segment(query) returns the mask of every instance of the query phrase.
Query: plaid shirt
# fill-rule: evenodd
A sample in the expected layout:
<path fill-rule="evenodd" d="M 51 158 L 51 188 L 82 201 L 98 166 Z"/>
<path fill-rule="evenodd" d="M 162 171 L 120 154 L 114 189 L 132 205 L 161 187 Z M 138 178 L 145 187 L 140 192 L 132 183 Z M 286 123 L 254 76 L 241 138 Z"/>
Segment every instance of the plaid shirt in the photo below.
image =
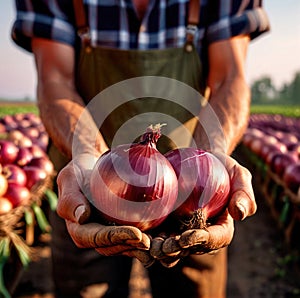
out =
<path fill-rule="evenodd" d="M 144 19 L 139 21 L 131 0 L 84 0 L 91 36 L 92 44 L 97 45 L 122 49 L 160 49 L 172 47 L 180 47 L 184 45 L 187 19 L 188 0 L 150 0 Z M 203 45 L 233 37 L 238 35 L 247 34 L 254 38 L 264 32 L 269 30 L 269 22 L 260 0 L 201 0 L 200 21 L 195 39 L 195 44 L 200 52 Z M 54 40 L 76 46 L 78 42 L 78 38 L 74 18 L 74 13 L 71 0 L 16 0 L 17 16 L 12 29 L 12 38 L 19 45 L 27 50 L 31 50 L 30 42 L 32 37 L 40 37 Z"/>

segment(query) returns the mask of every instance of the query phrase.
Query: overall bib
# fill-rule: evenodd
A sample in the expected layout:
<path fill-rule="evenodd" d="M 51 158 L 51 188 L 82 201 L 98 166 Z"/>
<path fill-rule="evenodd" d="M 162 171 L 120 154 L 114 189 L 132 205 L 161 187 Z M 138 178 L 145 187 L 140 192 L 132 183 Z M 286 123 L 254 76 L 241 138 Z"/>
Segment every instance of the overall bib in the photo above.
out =
<path fill-rule="evenodd" d="M 175 147 L 190 145 L 193 132 L 197 121 L 195 117 L 201 107 L 201 99 L 197 94 L 204 91 L 204 80 L 201 63 L 199 56 L 193 44 L 193 35 L 188 29 L 185 47 L 159 50 L 124 50 L 96 47 L 92 47 L 89 43 L 88 35 L 84 34 L 82 38 L 82 44 L 77 67 L 77 84 L 78 92 L 90 108 L 94 118 L 102 117 L 100 130 L 109 147 L 134 141 L 133 137 L 137 137 L 151 124 L 168 122 L 162 130 L 163 135 L 158 144 L 158 149 L 163 153 Z M 104 297 L 127 297 L 131 266 L 131 259 L 126 257 L 104 257 L 90 249 L 77 249 L 67 233 L 63 219 L 55 218 L 53 224 L 52 248 L 53 260 L 53 271 L 55 282 L 58 287 L 58 297 L 77 297 L 81 288 L 90 284 L 103 282 L 109 284 L 109 289 Z M 188 257 L 173 268 L 167 269 L 158 262 L 148 268 L 153 297 L 199 297 L 220 298 L 225 296 L 227 268 L 226 249 L 222 249 L 216 255 L 195 255 Z M 74 1 L 76 19 L 79 31 L 86 33 L 88 28 L 85 18 L 81 1 Z M 197 25 L 199 17 L 199 0 L 191 0 L 188 18 L 189 25 Z M 51 146 L 49 154 L 58 171 L 69 161 L 61 155 L 55 147 Z M 125 94 L 119 105 L 118 101 L 124 89 Z M 186 98 L 192 88 L 198 92 L 191 92 L 192 97 Z M 180 94 L 181 89 L 185 90 Z"/>

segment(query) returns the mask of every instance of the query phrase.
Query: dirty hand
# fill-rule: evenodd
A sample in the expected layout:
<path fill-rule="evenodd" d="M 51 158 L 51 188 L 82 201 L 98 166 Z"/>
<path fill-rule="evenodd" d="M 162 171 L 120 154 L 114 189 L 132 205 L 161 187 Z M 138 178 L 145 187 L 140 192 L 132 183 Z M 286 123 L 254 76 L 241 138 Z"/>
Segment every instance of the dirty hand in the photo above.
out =
<path fill-rule="evenodd" d="M 221 248 L 229 245 L 232 240 L 234 232 L 234 220 L 242 220 L 249 216 L 253 215 L 256 211 L 256 204 L 252 187 L 250 171 L 240 165 L 231 157 L 222 155 L 220 158 L 224 163 L 229 175 L 231 188 L 230 193 L 230 200 L 227 210 L 220 216 L 216 220 L 213 225 L 208 226 L 206 229 L 190 229 L 185 231 L 180 235 L 174 235 L 167 237 L 161 235 L 153 239 L 150 252 L 153 257 L 159 260 L 164 266 L 169 267 L 175 266 L 182 258 L 190 254 L 201 254 L 214 252 Z"/>
<path fill-rule="evenodd" d="M 151 245 L 150 252 L 154 259 L 159 260 L 164 267 L 173 267 L 183 258 L 191 254 L 196 254 L 215 253 L 221 248 L 229 245 L 233 237 L 234 231 L 234 226 L 233 219 L 227 210 L 220 216 L 219 216 L 214 224 L 201 229 L 189 229 L 178 235 L 171 235 L 167 236 L 162 233 L 158 236 L 153 238 Z"/>
<path fill-rule="evenodd" d="M 90 156 L 82 156 L 75 161 L 72 161 L 64 168 L 60 172 L 57 179 L 59 200 L 58 201 L 57 212 L 61 217 L 65 219 L 68 231 L 75 244 L 79 247 L 86 248 L 93 248 L 102 255 L 110 256 L 117 255 L 124 255 L 137 258 L 146 266 L 150 266 L 154 259 L 149 255 L 150 239 L 146 234 L 141 232 L 138 228 L 130 226 L 108 226 L 98 223 L 88 221 L 91 215 L 91 207 L 86 197 L 89 197 L 88 182 L 95 159 Z"/>

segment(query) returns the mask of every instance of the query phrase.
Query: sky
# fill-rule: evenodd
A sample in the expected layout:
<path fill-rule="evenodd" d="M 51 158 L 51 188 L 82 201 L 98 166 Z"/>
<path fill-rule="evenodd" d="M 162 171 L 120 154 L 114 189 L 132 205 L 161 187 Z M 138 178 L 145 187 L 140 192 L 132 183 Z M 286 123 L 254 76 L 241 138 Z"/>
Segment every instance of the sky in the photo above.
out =
<path fill-rule="evenodd" d="M 293 79 L 296 72 L 300 70 L 300 0 L 264 0 L 264 6 L 268 14 L 271 25 L 271 31 L 252 41 L 249 47 L 246 65 L 246 76 L 249 84 L 255 80 L 259 79 L 265 76 L 271 77 L 275 86 L 279 88 L 285 83 L 289 83 Z M 14 44 L 10 38 L 10 31 L 15 15 L 14 4 L 14 0 L 2 0 L 0 3 L 1 24 L 0 29 L 0 98 L 13 99 L 35 98 L 36 88 L 36 75 L 34 61 L 32 55 Z"/>

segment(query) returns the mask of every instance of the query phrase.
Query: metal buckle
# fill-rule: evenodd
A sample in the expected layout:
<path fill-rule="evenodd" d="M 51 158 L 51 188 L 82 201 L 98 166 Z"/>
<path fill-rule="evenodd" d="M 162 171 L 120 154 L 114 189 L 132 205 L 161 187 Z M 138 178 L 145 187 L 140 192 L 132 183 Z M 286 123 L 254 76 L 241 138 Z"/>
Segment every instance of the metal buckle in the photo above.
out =
<path fill-rule="evenodd" d="M 198 27 L 197 26 L 192 24 L 188 24 L 186 28 L 186 34 L 188 35 L 192 35 L 194 37 L 196 34 L 198 30 Z"/>
<path fill-rule="evenodd" d="M 81 41 L 85 48 L 87 52 L 90 52 L 91 46 L 91 42 L 90 31 L 88 26 L 86 26 L 78 29 L 77 33 L 81 40 Z"/>
<path fill-rule="evenodd" d="M 186 39 L 185 50 L 188 52 L 192 52 L 194 47 L 194 42 L 195 36 L 198 30 L 198 28 L 197 26 L 192 24 L 188 24 L 186 28 Z"/>
<path fill-rule="evenodd" d="M 90 39 L 90 36 L 89 27 L 86 26 L 84 27 L 79 28 L 77 32 L 78 36 L 82 39 L 88 39 L 86 38 Z"/>

